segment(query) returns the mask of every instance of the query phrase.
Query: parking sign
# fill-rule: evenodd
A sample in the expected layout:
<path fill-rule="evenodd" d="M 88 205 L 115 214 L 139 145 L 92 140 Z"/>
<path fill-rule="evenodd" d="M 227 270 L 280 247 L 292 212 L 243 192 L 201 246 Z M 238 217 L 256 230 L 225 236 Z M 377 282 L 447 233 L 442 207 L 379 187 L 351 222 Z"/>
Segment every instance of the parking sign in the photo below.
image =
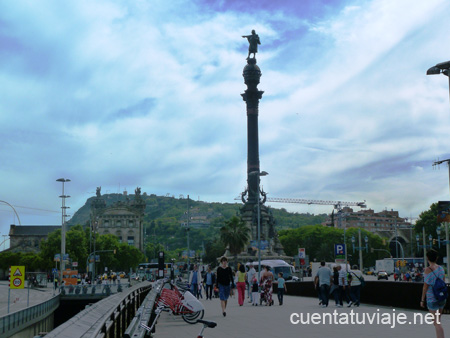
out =
<path fill-rule="evenodd" d="M 335 244 L 335 257 L 336 259 L 340 259 L 345 258 L 345 245 L 343 244 Z"/>

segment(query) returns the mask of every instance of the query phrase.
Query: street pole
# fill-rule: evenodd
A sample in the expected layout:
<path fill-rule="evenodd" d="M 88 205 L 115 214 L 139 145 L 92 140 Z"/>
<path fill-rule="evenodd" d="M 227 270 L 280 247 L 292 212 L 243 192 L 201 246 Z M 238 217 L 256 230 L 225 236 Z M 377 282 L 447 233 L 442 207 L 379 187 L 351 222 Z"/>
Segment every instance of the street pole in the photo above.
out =
<path fill-rule="evenodd" d="M 65 221 L 66 215 L 65 211 L 67 207 L 65 205 L 65 199 L 71 197 L 65 195 L 65 182 L 70 182 L 71 180 L 69 179 L 62 178 L 55 180 L 62 183 L 62 195 L 59 197 L 62 198 L 62 219 L 61 224 L 62 222 L 61 231 L 61 255 L 60 260 L 61 280 L 60 280 L 62 284 L 63 279 L 63 272 L 65 269 L 65 264 L 64 257 L 66 253 L 66 241 L 65 234 L 66 236 L 65 225 Z"/>
<path fill-rule="evenodd" d="M 258 246 L 258 284 L 261 280 L 261 277 L 260 279 L 261 273 L 261 238 L 260 233 L 261 231 L 260 226 L 261 228 L 260 221 L 260 194 L 259 179 L 259 175 L 258 178 L 258 190 L 257 216 L 257 226 Z"/>
<path fill-rule="evenodd" d="M 395 229 L 396 243 L 395 241 L 396 245 L 396 257 L 398 261 L 398 232 L 397 221 L 395 217 Z"/>
<path fill-rule="evenodd" d="M 447 222 L 445 223 L 446 239 L 446 246 L 447 264 L 447 278 L 450 283 L 450 250 L 449 231 L 449 223 Z"/>
<path fill-rule="evenodd" d="M 359 241 L 359 253 L 360 271 L 363 271 L 363 256 L 362 252 L 363 248 L 362 249 L 361 234 L 361 229 L 358 229 Z"/>
<path fill-rule="evenodd" d="M 187 258 L 188 272 L 190 269 L 190 250 L 189 233 L 190 230 L 189 225 L 190 218 L 189 201 L 189 195 L 187 195 L 187 209 L 188 207 L 187 214 Z"/>
<path fill-rule="evenodd" d="M 424 265 L 424 270 L 427 266 L 426 249 L 426 240 L 425 229 L 423 226 L 423 249 Z"/>

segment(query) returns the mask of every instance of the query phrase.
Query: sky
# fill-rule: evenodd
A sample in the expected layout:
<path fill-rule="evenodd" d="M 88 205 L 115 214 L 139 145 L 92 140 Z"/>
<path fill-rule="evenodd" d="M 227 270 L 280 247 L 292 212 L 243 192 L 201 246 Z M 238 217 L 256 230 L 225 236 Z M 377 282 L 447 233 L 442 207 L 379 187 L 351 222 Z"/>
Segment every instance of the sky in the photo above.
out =
<path fill-rule="evenodd" d="M 368 207 L 377 211 L 397 209 L 402 217 L 416 217 L 434 202 L 450 199 L 448 166 L 433 167 L 433 161 L 449 158 L 450 107 L 448 78 L 444 75 L 426 76 L 426 70 L 438 63 L 449 60 L 450 2 L 443 0 L 414 1 L 402 0 L 189 1 L 82 1 L 33 1 L 18 0 L 0 2 L 0 201 L 0 235 L 7 235 L 10 224 L 18 224 L 13 205 L 23 225 L 61 225 L 61 178 L 71 179 L 64 186 L 70 213 L 76 212 L 101 185 L 102 193 L 133 192 L 138 185 L 147 194 L 183 196 L 210 202 L 232 202 L 246 187 L 247 133 L 246 108 L 240 94 L 246 90 L 242 75 L 249 44 L 242 37 L 255 29 L 261 40 L 256 60 L 262 74 L 259 90 L 265 91 L 259 106 L 260 167 L 270 175 L 261 178 L 263 188 L 270 197 L 359 202 L 365 200 Z M 294 212 L 331 213 L 332 206 L 269 204 Z"/>

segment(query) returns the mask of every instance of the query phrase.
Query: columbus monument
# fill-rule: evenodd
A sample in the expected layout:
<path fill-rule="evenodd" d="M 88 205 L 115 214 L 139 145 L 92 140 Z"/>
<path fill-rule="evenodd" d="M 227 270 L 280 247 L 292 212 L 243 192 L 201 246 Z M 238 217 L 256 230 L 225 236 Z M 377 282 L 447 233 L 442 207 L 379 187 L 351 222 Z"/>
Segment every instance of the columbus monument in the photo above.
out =
<path fill-rule="evenodd" d="M 284 253 L 275 230 L 275 220 L 269 208 L 265 206 L 266 194 L 260 187 L 260 177 L 268 174 L 260 171 L 258 126 L 259 102 L 264 92 L 257 89 L 262 74 L 260 69 L 257 65 L 256 55 L 260 41 L 259 37 L 253 29 L 252 35 L 242 36 L 248 40 L 249 44 L 247 63 L 243 70 L 243 76 L 247 89 L 241 96 L 246 103 L 247 119 L 247 187 L 241 195 L 244 204 L 241 210 L 241 218 L 251 230 L 250 241 L 247 252 L 240 255 L 243 258 L 250 258 L 255 257 L 258 249 L 258 233 L 260 233 L 261 245 L 261 254 L 264 259 L 268 259 L 281 258 Z M 252 53 L 254 58 L 249 58 Z M 258 230 L 258 222 L 260 227 L 259 231 Z"/>

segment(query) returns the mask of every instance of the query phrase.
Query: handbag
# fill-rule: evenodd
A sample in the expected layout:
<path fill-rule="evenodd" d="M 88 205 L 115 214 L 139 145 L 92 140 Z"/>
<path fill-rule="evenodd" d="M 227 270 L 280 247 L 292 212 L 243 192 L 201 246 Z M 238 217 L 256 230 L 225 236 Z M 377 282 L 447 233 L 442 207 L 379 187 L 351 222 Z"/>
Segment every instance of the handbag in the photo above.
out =
<path fill-rule="evenodd" d="M 361 284 L 361 288 L 363 288 L 365 285 L 365 281 L 364 277 L 361 277 L 357 276 L 354 272 L 350 272 L 357 277 Z"/>

